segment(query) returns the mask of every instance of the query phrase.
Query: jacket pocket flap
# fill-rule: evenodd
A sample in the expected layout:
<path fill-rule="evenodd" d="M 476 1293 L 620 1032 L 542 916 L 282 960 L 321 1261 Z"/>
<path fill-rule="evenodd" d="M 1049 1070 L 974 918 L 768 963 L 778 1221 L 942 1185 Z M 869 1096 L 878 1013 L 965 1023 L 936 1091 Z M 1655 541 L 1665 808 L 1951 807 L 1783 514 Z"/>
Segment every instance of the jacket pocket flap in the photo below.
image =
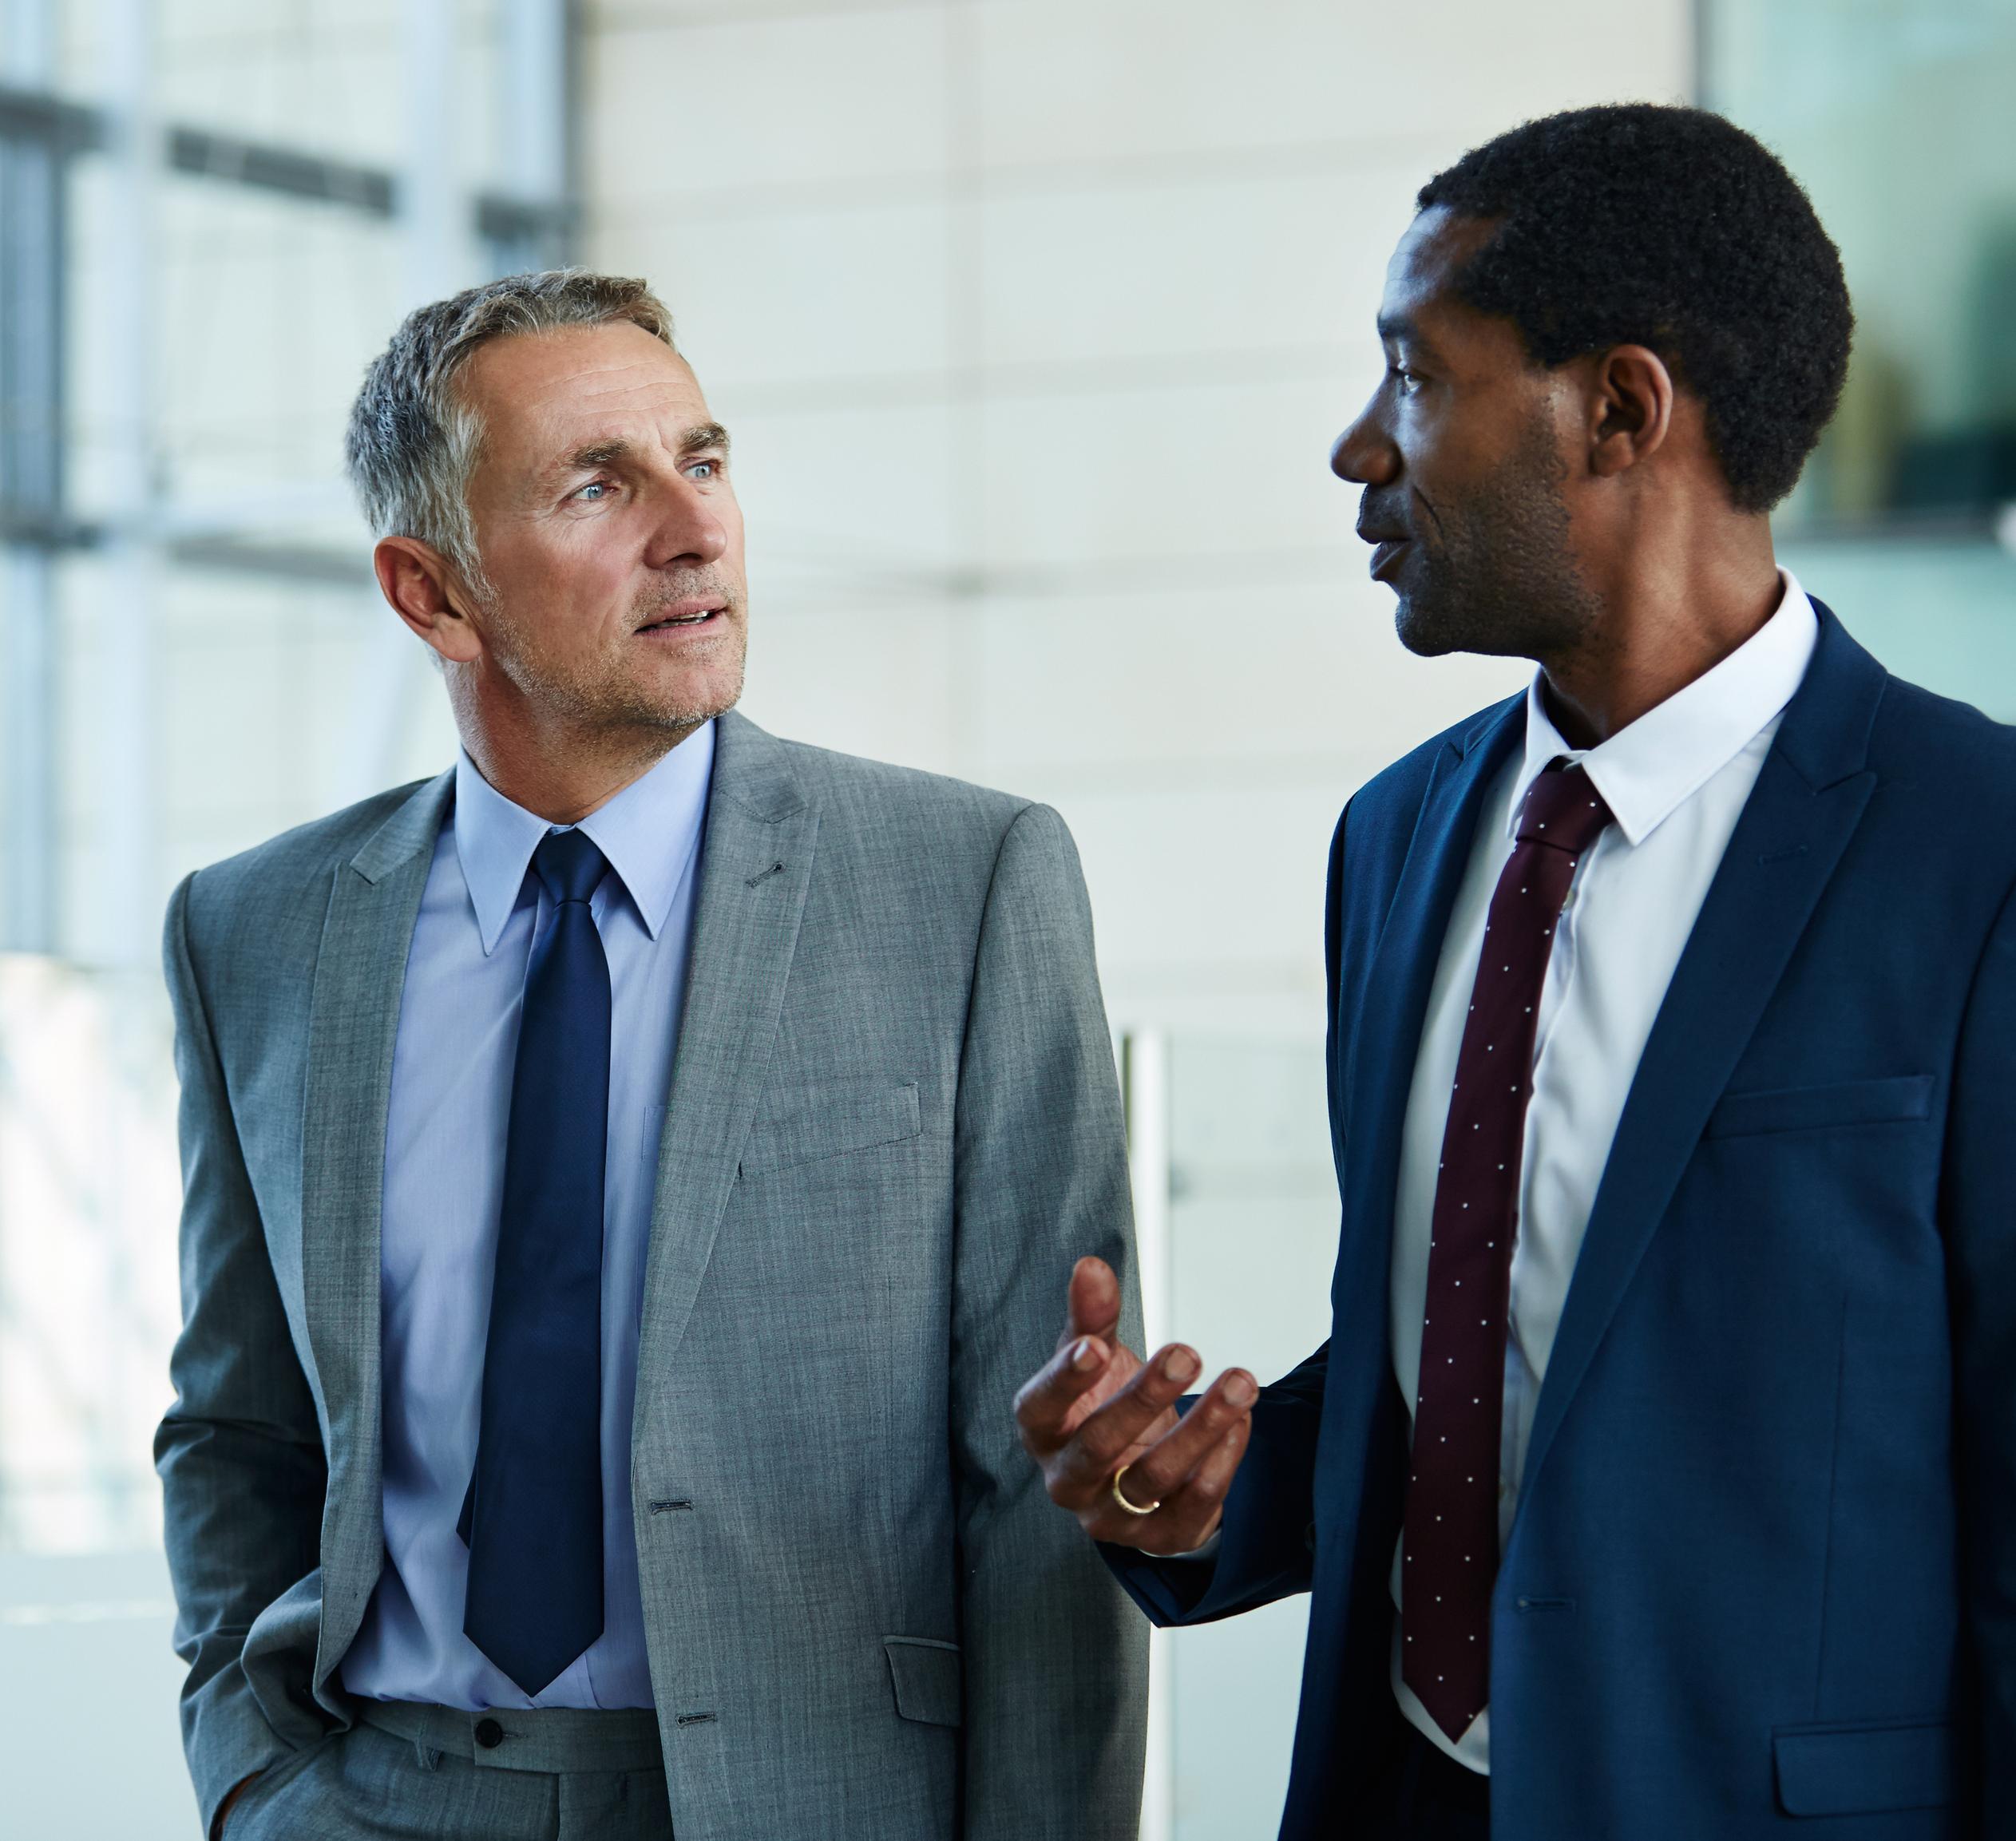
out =
<path fill-rule="evenodd" d="M 962 1724 L 962 1665 L 959 1646 L 935 1639 L 888 1636 L 883 1640 L 892 1679 L 897 1711 L 904 1719 L 956 1728 Z"/>
<path fill-rule="evenodd" d="M 1773 1735 L 1778 1799 L 1784 1812 L 1794 1815 L 1840 1815 L 1945 1806 L 1955 1801 L 1957 1779 L 1956 1740 L 1953 1726 L 1940 1722 L 1780 1730 Z"/>
<path fill-rule="evenodd" d="M 1931 1075 L 1913 1075 L 1791 1089 L 1727 1095 L 1715 1108 L 1707 1126 L 1706 1137 L 1713 1138 L 1923 1120 L 1930 1116 L 1934 1079 Z"/>
<path fill-rule="evenodd" d="M 740 1170 L 747 1175 L 850 1151 L 901 1142 L 920 1135 L 921 1116 L 917 1085 L 836 1079 L 773 1097 L 751 1127 L 740 1160 Z"/>

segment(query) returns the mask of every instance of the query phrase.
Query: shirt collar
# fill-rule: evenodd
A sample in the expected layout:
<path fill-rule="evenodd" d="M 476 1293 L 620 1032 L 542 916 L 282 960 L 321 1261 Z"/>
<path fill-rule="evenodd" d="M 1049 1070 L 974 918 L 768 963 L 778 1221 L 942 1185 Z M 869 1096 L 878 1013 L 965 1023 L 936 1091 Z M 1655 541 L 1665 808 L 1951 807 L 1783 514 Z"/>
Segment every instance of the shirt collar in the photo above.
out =
<path fill-rule="evenodd" d="M 699 841 L 709 790 L 715 748 L 715 723 L 709 722 L 589 817 L 579 826 L 604 853 L 628 895 L 649 935 L 655 939 L 667 917 Z M 492 788 L 465 750 L 457 762 L 454 821 L 456 850 L 477 918 L 486 957 L 494 950 L 521 895 L 533 852 L 553 825 Z"/>
<path fill-rule="evenodd" d="M 1525 753 L 1507 821 L 1507 834 L 1515 837 L 1519 814 L 1534 780 L 1556 758 L 1580 763 L 1610 807 L 1626 841 L 1637 845 L 1776 720 L 1800 687 L 1818 640 L 1818 621 L 1808 598 L 1789 570 L 1780 569 L 1782 592 L 1777 608 L 1756 634 L 1718 664 L 1594 748 L 1578 751 L 1566 742 L 1548 715 L 1542 692 L 1543 675 L 1537 671 L 1527 693 Z"/>

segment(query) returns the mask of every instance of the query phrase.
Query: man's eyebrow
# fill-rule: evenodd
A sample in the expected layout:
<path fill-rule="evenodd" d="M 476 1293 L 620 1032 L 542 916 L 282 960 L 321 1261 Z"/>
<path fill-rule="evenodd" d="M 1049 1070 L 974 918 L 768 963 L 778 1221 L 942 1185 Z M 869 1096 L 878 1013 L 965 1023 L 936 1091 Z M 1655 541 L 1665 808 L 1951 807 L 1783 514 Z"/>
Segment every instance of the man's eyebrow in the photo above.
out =
<path fill-rule="evenodd" d="M 565 455 L 555 466 L 556 473 L 590 471 L 616 465 L 635 456 L 636 445 L 624 437 L 614 437 L 583 445 Z M 728 433 L 719 422 L 711 422 L 687 428 L 680 436 L 679 451 L 683 456 L 712 449 L 726 453 L 731 444 Z"/>
<path fill-rule="evenodd" d="M 710 449 L 717 449 L 725 453 L 730 449 L 731 441 L 728 431 L 719 422 L 710 422 L 688 428 L 681 439 L 680 450 L 683 455 Z"/>
<path fill-rule="evenodd" d="M 1376 331 L 1382 340 L 1396 341 L 1404 339 L 1424 343 L 1418 325 L 1412 317 L 1404 313 L 1382 312 L 1376 320 Z"/>
<path fill-rule="evenodd" d="M 566 471 L 592 470 L 612 465 L 627 457 L 632 451 L 631 443 L 621 438 L 612 438 L 585 445 L 569 453 L 560 465 Z"/>

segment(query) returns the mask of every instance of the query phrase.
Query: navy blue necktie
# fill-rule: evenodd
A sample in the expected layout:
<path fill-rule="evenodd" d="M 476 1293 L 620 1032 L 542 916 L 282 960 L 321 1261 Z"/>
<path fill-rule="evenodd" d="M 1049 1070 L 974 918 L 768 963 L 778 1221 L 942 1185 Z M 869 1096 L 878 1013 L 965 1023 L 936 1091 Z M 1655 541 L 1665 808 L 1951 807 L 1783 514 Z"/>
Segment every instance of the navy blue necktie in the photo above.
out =
<path fill-rule="evenodd" d="M 529 1696 L 537 1696 L 600 1635 L 604 1619 L 600 1410 L 602 1249 L 612 1001 L 607 960 L 588 901 L 608 868 L 601 852 L 582 832 L 549 832 L 532 860 L 553 909 L 529 956 L 510 1107 L 501 1221 L 482 1382 L 478 1454 L 461 1526 L 470 1549 L 464 1629 L 476 1645 Z"/>

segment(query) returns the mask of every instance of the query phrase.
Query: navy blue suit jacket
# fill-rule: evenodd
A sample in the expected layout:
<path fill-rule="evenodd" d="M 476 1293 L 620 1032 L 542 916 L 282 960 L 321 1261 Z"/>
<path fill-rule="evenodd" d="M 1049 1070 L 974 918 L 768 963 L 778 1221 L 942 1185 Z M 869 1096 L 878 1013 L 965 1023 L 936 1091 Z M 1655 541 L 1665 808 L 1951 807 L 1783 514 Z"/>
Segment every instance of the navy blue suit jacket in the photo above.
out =
<path fill-rule="evenodd" d="M 1492 1610 L 1491 1792 L 1494 1841 L 1935 1841 L 2016 1837 L 2016 731 L 1890 677 L 1822 608 L 1817 652 L 1767 757 L 1670 985 L 1622 1115 L 1547 1373 Z M 1262 1396 L 1214 1558 L 1174 1562 L 1106 1550 L 1135 1601 L 1160 1624 L 1212 1621 L 1301 1590 L 1313 1595 L 1284 1841 L 1353 1836 L 1370 1781 L 1401 1728 L 1388 1684 L 1389 1567 L 1400 1529 L 1406 1421 L 1388 1345 L 1388 1260 L 1403 1117 L 1430 985 L 1484 794 L 1523 736 L 1518 700 L 1439 736 L 1372 781 L 1348 806 L 1333 849 L 1328 916 L 1330 1111 L 1343 1210 L 1330 1342 Z"/>

